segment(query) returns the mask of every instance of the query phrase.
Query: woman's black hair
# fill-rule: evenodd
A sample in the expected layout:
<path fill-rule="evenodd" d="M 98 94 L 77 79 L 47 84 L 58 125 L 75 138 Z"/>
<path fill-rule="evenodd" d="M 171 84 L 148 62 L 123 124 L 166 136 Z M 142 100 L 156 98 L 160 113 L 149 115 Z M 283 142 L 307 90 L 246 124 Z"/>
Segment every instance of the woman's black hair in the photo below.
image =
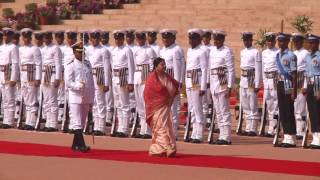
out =
<path fill-rule="evenodd" d="M 153 70 L 155 70 L 158 65 L 162 62 L 166 60 L 162 59 L 164 58 L 158 57 L 154 59 L 153 64 Z"/>

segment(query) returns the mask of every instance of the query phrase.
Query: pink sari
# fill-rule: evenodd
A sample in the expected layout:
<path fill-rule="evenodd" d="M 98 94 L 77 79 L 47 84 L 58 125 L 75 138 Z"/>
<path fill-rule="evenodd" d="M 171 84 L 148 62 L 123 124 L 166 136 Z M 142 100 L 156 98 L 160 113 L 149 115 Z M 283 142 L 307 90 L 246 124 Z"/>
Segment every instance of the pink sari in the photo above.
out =
<path fill-rule="evenodd" d="M 149 150 L 149 154 L 159 156 L 165 156 L 169 157 L 174 155 L 176 151 L 176 143 L 175 136 L 173 130 L 171 107 L 174 98 L 178 93 L 179 83 L 166 73 L 163 77 L 159 77 L 156 72 L 152 72 L 149 76 L 146 82 L 144 92 L 144 98 L 146 107 L 146 111 L 147 123 L 151 127 L 152 131 L 152 143 Z"/>

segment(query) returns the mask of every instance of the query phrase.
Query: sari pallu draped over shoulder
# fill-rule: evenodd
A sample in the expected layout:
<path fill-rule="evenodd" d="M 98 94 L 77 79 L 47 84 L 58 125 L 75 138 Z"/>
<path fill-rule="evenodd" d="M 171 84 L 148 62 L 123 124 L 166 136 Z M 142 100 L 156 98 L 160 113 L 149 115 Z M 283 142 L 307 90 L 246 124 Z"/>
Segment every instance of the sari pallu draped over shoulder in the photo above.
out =
<path fill-rule="evenodd" d="M 162 107 L 165 106 L 169 106 L 171 107 L 174 97 L 178 94 L 178 90 L 179 84 L 177 81 L 167 74 L 165 74 L 163 78 L 160 79 L 156 72 L 154 70 L 149 76 L 146 82 L 144 92 L 144 96 L 146 111 L 147 122 L 149 126 L 153 118 L 154 113 Z"/>

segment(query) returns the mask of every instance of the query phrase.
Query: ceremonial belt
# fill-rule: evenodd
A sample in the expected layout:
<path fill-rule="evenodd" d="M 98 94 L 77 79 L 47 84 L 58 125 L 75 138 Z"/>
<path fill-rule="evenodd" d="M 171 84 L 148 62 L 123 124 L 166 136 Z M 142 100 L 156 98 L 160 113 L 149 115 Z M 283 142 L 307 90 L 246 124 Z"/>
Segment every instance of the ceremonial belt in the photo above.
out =
<path fill-rule="evenodd" d="M 92 68 L 92 74 L 96 76 L 97 84 L 97 85 L 102 86 L 100 85 L 104 85 L 104 68 L 102 67 L 95 67 L 97 68 Z"/>
<path fill-rule="evenodd" d="M 217 75 L 218 77 L 218 78 L 220 85 L 226 85 L 228 81 L 227 76 L 227 68 L 225 67 L 216 67 L 218 68 L 214 68 L 210 70 L 210 74 L 213 75 Z"/>
<path fill-rule="evenodd" d="M 305 71 L 298 71 L 297 74 L 297 88 L 299 89 L 303 88 L 303 86 L 305 78 Z"/>
<path fill-rule="evenodd" d="M 278 77 L 278 72 L 276 71 L 270 71 L 268 72 L 264 72 L 265 76 L 265 78 L 270 79 L 274 79 Z"/>
<path fill-rule="evenodd" d="M 35 79 L 36 65 L 34 64 L 23 64 L 25 65 L 21 65 L 20 68 L 21 71 L 26 71 L 27 73 L 27 78 L 28 82 L 34 81 Z"/>
<path fill-rule="evenodd" d="M 248 87 L 253 88 L 255 87 L 255 69 L 253 68 L 249 69 L 241 69 L 241 76 L 247 78 L 248 83 Z"/>
<path fill-rule="evenodd" d="M 127 80 L 127 76 L 126 78 L 128 72 L 128 68 L 121 68 L 119 69 L 113 69 L 114 76 L 119 77 L 120 83 L 119 81 L 120 87 L 126 86 L 128 84 Z"/>
<path fill-rule="evenodd" d="M 167 74 L 168 74 L 172 77 L 174 78 L 174 70 L 171 68 L 167 68 L 169 69 L 166 69 Z"/>
<path fill-rule="evenodd" d="M 144 82 L 145 82 L 146 78 L 147 79 L 150 72 L 149 69 L 150 69 L 149 64 L 140 64 L 142 65 L 137 65 L 136 70 L 136 72 L 141 72 L 141 81 Z"/>
<path fill-rule="evenodd" d="M 199 77 L 201 74 L 201 69 L 194 69 L 192 70 L 187 70 L 187 78 L 191 78 L 192 84 L 193 85 L 198 85 L 199 83 Z"/>
<path fill-rule="evenodd" d="M 44 75 L 44 83 L 45 85 L 49 85 L 50 83 L 52 74 L 55 73 L 55 66 L 48 65 L 44 65 L 42 71 L 42 72 L 46 73 Z"/>
<path fill-rule="evenodd" d="M 0 65 L 0 71 L 4 73 L 4 79 L 7 83 L 8 80 L 9 82 L 11 78 L 12 64 L 9 64 L 5 65 Z"/>

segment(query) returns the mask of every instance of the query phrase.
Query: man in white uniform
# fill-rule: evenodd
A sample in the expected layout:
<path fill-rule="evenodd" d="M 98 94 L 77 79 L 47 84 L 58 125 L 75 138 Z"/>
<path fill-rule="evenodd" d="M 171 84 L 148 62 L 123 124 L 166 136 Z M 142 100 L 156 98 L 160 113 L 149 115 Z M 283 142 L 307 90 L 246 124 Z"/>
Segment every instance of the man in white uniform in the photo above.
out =
<path fill-rule="evenodd" d="M 94 90 L 95 88 L 94 95 L 93 113 L 94 129 L 94 135 L 99 136 L 105 135 L 106 115 L 106 99 L 105 95 L 109 88 L 108 83 L 109 85 L 110 73 L 110 63 L 111 55 L 109 51 L 104 47 L 100 43 L 100 30 L 92 30 L 90 34 L 91 45 L 87 48 L 87 56 L 92 66 L 92 71 L 94 79 Z"/>
<path fill-rule="evenodd" d="M 135 66 L 134 81 L 134 89 L 136 100 L 136 109 L 139 116 L 140 122 L 141 127 L 140 132 L 137 136 L 137 138 L 151 139 L 151 130 L 149 126 L 147 125 L 146 120 L 145 106 L 143 94 L 144 92 L 145 82 L 147 78 L 149 73 L 152 69 L 153 64 L 153 60 L 156 58 L 156 54 L 152 48 L 146 44 L 146 32 L 142 31 L 136 31 L 135 33 L 137 44 L 135 52 L 133 54 Z"/>
<path fill-rule="evenodd" d="M 0 71 L 1 91 L 3 104 L 4 114 L 3 119 L 3 123 L 0 127 L 4 129 L 13 128 L 14 123 L 15 105 L 15 100 L 16 84 L 18 80 L 19 76 L 19 52 L 17 46 L 12 43 L 12 39 L 14 34 L 14 30 L 10 28 L 4 28 L 2 29 L 4 36 L 4 42 L 0 50 L 1 53 L 0 58 Z"/>
<path fill-rule="evenodd" d="M 85 143 L 83 136 L 83 130 L 89 110 L 92 105 L 94 96 L 94 84 L 93 80 L 92 69 L 89 61 L 83 59 L 83 51 L 84 51 L 82 43 L 78 43 L 73 46 L 75 56 L 74 60 L 68 63 L 65 70 L 66 88 L 68 88 L 68 99 L 70 110 L 70 120 L 72 125 L 71 128 L 74 129 L 74 137 L 71 149 L 75 151 L 86 152 L 90 150 L 90 149 Z"/>
<path fill-rule="evenodd" d="M 294 48 L 294 53 L 297 57 L 297 86 L 298 90 L 297 97 L 295 100 L 294 107 L 295 112 L 296 128 L 297 133 L 296 135 L 296 139 L 300 141 L 303 137 L 305 129 L 306 123 L 305 124 L 306 118 L 306 96 L 302 93 L 301 89 L 303 88 L 304 79 L 306 64 L 306 59 L 309 53 L 305 48 L 303 48 L 304 37 L 302 34 L 298 33 L 292 33 L 292 40 Z"/>
<path fill-rule="evenodd" d="M 43 93 L 43 105 L 44 113 L 46 117 L 46 122 L 45 127 L 43 131 L 51 132 L 58 131 L 57 127 L 58 119 L 58 90 L 60 83 L 63 79 L 62 74 L 62 54 L 60 48 L 52 43 L 53 37 L 52 32 L 48 31 L 43 34 L 44 46 L 42 49 L 42 70 L 43 72 L 42 76 L 41 89 L 41 93 Z"/>
<path fill-rule="evenodd" d="M 158 45 L 156 41 L 157 41 L 157 36 L 158 30 L 151 28 L 150 27 L 147 31 L 147 40 L 149 45 L 155 52 L 158 58 L 160 55 L 160 51 L 161 47 Z"/>
<path fill-rule="evenodd" d="M 275 47 L 276 41 L 276 33 L 272 32 L 268 32 L 264 35 L 266 39 L 266 45 L 267 49 L 265 49 L 262 53 L 262 65 L 263 73 L 264 94 L 266 113 L 266 119 L 268 122 L 267 134 L 264 135 L 267 137 L 273 137 L 274 135 L 277 123 L 278 111 L 278 103 L 276 86 L 277 86 L 276 82 L 278 74 L 277 70 L 276 59 L 276 54 L 277 54 L 279 50 Z"/>
<path fill-rule="evenodd" d="M 257 101 L 257 94 L 261 85 L 262 79 L 262 72 L 261 55 L 258 49 L 257 49 L 252 46 L 253 38 L 254 33 L 250 32 L 242 32 L 242 38 L 245 48 L 240 52 L 240 56 L 241 60 L 240 61 L 241 74 L 240 85 L 240 102 L 243 109 L 246 121 L 246 126 L 245 130 L 244 135 L 251 136 L 256 136 L 257 126 L 258 121 L 260 118 L 258 110 Z"/>
<path fill-rule="evenodd" d="M 19 47 L 20 67 L 21 89 L 21 94 L 25 104 L 26 108 L 26 112 L 25 116 L 26 120 L 25 125 L 23 128 L 25 130 L 34 130 L 35 128 L 39 104 L 38 103 L 38 95 L 40 87 L 41 78 L 42 72 L 42 60 L 41 53 L 39 47 L 32 45 L 32 30 L 28 28 L 23 28 L 21 32 L 23 42 L 23 46 Z"/>
<path fill-rule="evenodd" d="M 165 59 L 167 73 L 180 83 L 180 87 L 182 87 L 183 79 L 184 81 L 185 67 L 185 62 L 183 50 L 180 46 L 175 43 L 177 31 L 172 29 L 164 29 L 160 31 L 160 32 L 164 46 L 160 51 L 160 57 L 164 59 Z M 179 124 L 180 97 L 180 92 L 175 98 L 172 105 L 172 114 L 174 131 L 177 137 L 178 128 Z"/>
<path fill-rule="evenodd" d="M 207 87 L 207 77 L 208 57 L 208 53 L 207 49 L 203 49 L 201 46 L 201 41 L 203 33 L 201 29 L 189 29 L 188 32 L 189 43 L 191 47 L 187 50 L 186 69 L 186 75 L 185 79 L 188 104 L 189 112 L 191 112 L 191 120 L 192 126 L 191 143 L 201 143 L 203 138 L 203 131 L 205 122 L 205 118 L 203 112 L 203 97 L 205 94 Z"/>
<path fill-rule="evenodd" d="M 235 81 L 235 76 L 234 57 L 231 49 L 224 45 L 225 38 L 226 34 L 223 30 L 214 30 L 213 33 L 214 42 L 214 46 L 210 48 L 209 62 L 210 72 L 210 88 L 214 104 L 214 108 L 216 112 L 217 121 L 220 133 L 218 140 L 213 144 L 222 145 L 231 145 L 231 115 L 229 107 L 229 97 Z"/>
<path fill-rule="evenodd" d="M 134 61 L 132 52 L 129 47 L 124 44 L 124 38 L 126 31 L 124 30 L 114 30 L 113 33 L 115 41 L 115 46 L 112 52 L 112 62 L 111 60 L 113 74 L 112 78 L 112 82 L 114 98 L 115 106 L 117 110 L 118 123 L 118 127 L 116 135 L 118 137 L 128 137 L 128 131 L 130 116 L 129 93 L 133 92 L 134 88 L 133 84 L 134 76 Z"/>

